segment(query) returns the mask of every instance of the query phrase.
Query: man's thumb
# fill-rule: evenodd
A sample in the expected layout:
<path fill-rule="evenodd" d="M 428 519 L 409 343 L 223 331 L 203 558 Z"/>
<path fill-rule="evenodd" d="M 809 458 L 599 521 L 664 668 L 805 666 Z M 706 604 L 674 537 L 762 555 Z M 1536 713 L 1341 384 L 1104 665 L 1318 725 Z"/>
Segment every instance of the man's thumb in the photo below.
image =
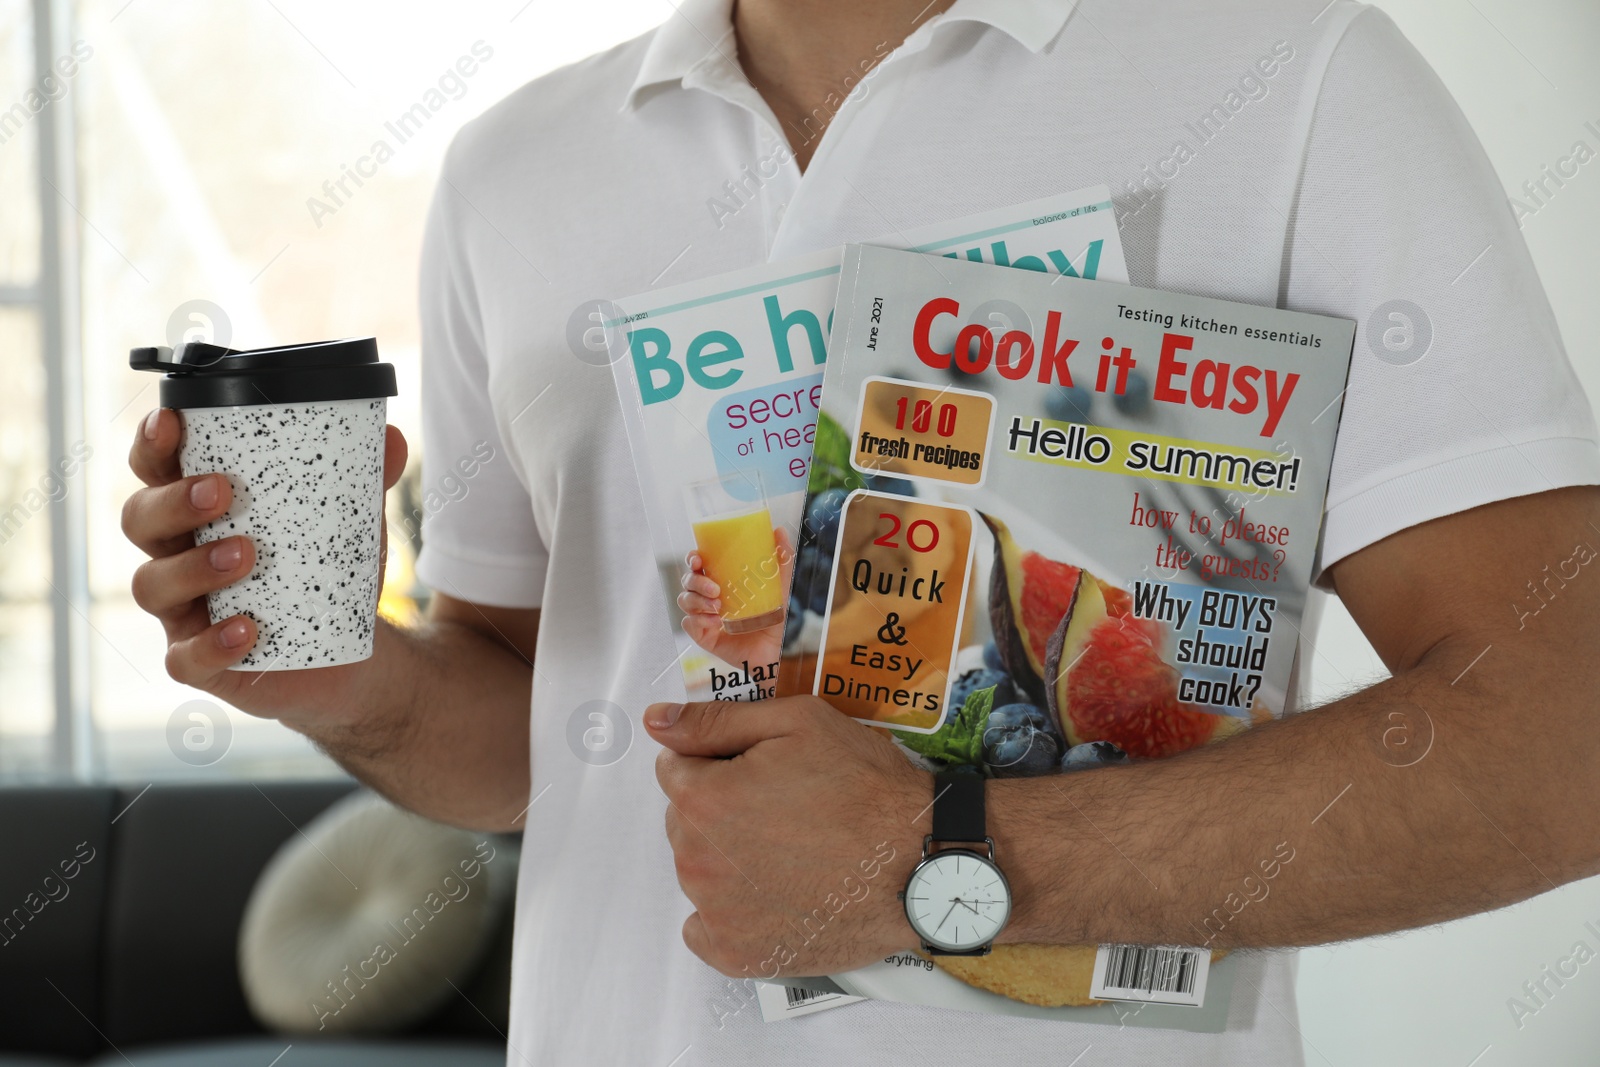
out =
<path fill-rule="evenodd" d="M 709 757 L 725 757 L 740 754 L 759 742 L 788 733 L 792 725 L 772 709 L 775 702 L 710 701 L 681 704 L 652 704 L 645 710 L 644 725 L 658 742 L 682 755 Z"/>

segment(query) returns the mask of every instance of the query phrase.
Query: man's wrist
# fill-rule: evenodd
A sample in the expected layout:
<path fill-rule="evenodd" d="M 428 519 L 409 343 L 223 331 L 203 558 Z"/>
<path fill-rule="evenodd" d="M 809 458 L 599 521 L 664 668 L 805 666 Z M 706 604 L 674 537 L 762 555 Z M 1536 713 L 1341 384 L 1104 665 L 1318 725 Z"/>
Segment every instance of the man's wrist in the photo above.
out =
<path fill-rule="evenodd" d="M 917 939 L 907 919 L 900 895 L 922 855 L 923 842 L 932 829 L 932 802 L 934 795 L 934 776 L 906 761 L 903 774 L 895 773 L 888 801 L 884 806 L 886 817 L 882 831 L 884 841 L 894 850 L 892 858 L 884 861 L 879 881 L 881 887 L 877 923 L 882 931 L 880 943 L 888 947 L 887 951 L 897 951 L 916 946 Z"/>
<path fill-rule="evenodd" d="M 336 757 L 373 758 L 397 746 L 414 712 L 416 686 L 405 679 L 396 664 L 413 659 L 424 650 L 413 647 L 418 643 L 414 634 L 377 617 L 374 623 L 373 655 L 359 662 L 322 670 L 339 672 L 338 681 L 322 690 L 323 698 L 314 706 L 291 709 L 278 718 L 283 724 L 313 740 Z"/>
<path fill-rule="evenodd" d="M 1071 868 L 1040 870 L 1044 852 L 1041 841 L 1048 810 L 1061 802 L 1070 783 L 1044 778 L 990 779 L 987 791 L 987 811 L 990 833 L 995 842 L 995 859 L 1011 887 L 1012 905 L 1009 921 L 996 938 L 996 944 L 1076 944 L 1089 942 L 1086 930 L 1080 934 L 1089 905 L 1064 909 L 1061 902 L 1074 896 L 1063 888 L 1074 876 Z M 1053 837 L 1069 836 L 1072 826 L 1061 820 L 1048 829 Z"/>

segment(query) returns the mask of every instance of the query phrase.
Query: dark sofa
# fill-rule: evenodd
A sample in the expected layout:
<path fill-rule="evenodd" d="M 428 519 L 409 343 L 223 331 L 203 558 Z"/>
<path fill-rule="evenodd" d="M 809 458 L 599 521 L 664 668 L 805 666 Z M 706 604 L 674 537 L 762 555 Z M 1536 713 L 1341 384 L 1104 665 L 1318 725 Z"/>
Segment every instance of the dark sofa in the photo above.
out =
<path fill-rule="evenodd" d="M 0 787 L 0 1067 L 86 1063 L 165 1067 L 378 1067 L 488 1066 L 505 1062 L 504 1039 L 476 1005 L 459 998 L 411 1031 L 378 1039 L 330 1040 L 267 1035 L 251 1016 L 239 981 L 236 953 L 239 922 L 256 877 L 283 841 L 356 786 L 348 781 L 117 786 Z"/>

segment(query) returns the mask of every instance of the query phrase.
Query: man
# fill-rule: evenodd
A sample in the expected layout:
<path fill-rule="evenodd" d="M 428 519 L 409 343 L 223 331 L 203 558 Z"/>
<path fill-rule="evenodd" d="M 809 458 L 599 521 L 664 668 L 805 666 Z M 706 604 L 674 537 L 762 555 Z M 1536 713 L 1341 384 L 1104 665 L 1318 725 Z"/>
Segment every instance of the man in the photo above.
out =
<path fill-rule="evenodd" d="M 661 30 L 533 82 L 465 128 L 451 149 L 431 216 L 423 266 L 425 485 L 487 441 L 496 456 L 428 526 L 418 574 L 437 592 L 426 624 L 413 632 L 380 625 L 373 659 L 353 666 L 258 676 L 225 672 L 255 640 L 248 619 L 209 624 L 202 596 L 249 573 L 253 551 L 243 538 L 194 549 L 189 532 L 228 506 L 225 481 L 176 474 L 177 417 L 153 412 L 131 456 L 147 488 L 128 501 L 124 528 L 153 558 L 133 580 L 138 601 L 166 624 L 174 677 L 306 733 L 377 790 L 428 816 L 473 827 L 526 827 L 517 926 L 511 1061 L 535 1064 L 779 1064 L 1071 1062 L 1091 1043 L 1127 1063 L 1298 1064 L 1291 953 L 1247 953 L 1224 1035 L 1119 1030 L 871 1002 L 764 1027 L 744 978 L 863 860 L 890 853 L 867 893 L 799 949 L 787 972 L 814 976 L 856 967 L 916 943 L 895 899 L 929 829 L 930 780 L 882 740 L 810 697 L 746 706 L 682 705 L 632 464 L 604 354 L 581 342 L 593 301 L 1105 181 L 1113 188 L 1134 283 L 1355 318 L 1360 323 L 1317 570 L 1353 613 L 1394 676 L 1319 709 L 1177 758 L 1097 773 L 992 782 L 988 818 L 1017 900 L 1006 942 L 1187 942 L 1266 860 L 1281 859 L 1269 900 L 1207 926 L 1213 948 L 1294 946 L 1397 930 L 1500 906 L 1600 870 L 1600 729 L 1593 718 L 1600 583 L 1586 572 L 1600 542 L 1600 463 L 1594 424 L 1494 172 L 1439 82 L 1381 12 L 1342 0 L 1072 3 L 1030 0 L 690 0 Z M 585 762 L 567 739 L 594 723 L 631 748 L 610 766 Z M 1432 745 L 1420 762 L 1393 755 L 1394 729 Z M 406 449 L 391 430 L 387 481 L 399 476 Z"/>

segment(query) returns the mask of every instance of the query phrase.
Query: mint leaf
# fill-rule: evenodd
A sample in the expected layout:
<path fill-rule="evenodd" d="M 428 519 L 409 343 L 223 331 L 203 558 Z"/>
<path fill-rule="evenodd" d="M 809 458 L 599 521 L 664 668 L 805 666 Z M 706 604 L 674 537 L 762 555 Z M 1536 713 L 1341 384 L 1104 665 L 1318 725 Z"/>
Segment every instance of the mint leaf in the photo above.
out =
<path fill-rule="evenodd" d="M 864 486 L 865 481 L 862 475 L 850 466 L 851 441 L 847 432 L 834 420 L 825 413 L 819 413 L 816 427 L 812 463 L 807 486 L 808 492 L 812 497 L 832 488 L 842 488 L 848 491 Z"/>
<path fill-rule="evenodd" d="M 989 715 L 993 708 L 996 687 L 988 687 L 971 693 L 954 719 L 932 734 L 916 734 L 893 730 L 897 739 L 919 755 L 950 764 L 972 765 L 982 767 L 982 739 Z"/>

